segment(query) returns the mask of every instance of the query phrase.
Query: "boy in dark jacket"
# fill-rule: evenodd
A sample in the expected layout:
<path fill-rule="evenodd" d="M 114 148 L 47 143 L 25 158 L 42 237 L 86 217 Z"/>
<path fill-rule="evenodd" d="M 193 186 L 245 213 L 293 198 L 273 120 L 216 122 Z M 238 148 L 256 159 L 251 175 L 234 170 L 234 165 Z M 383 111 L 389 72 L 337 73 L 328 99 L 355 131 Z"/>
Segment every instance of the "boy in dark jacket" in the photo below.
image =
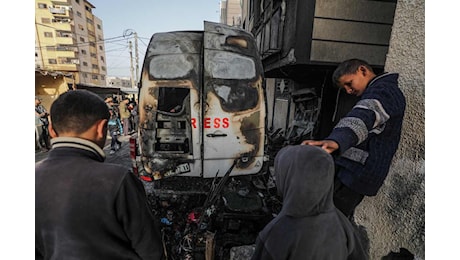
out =
<path fill-rule="evenodd" d="M 109 109 L 110 113 L 110 117 L 108 121 L 108 130 L 110 134 L 111 138 L 111 149 L 109 153 L 112 154 L 116 152 L 121 146 L 121 141 L 118 140 L 118 136 L 122 133 L 122 126 L 119 118 L 116 113 L 114 113 L 113 109 Z"/>
<path fill-rule="evenodd" d="M 283 204 L 280 213 L 260 232 L 256 242 L 256 247 L 252 260 L 321 260 L 325 259 L 336 260 L 362 260 L 367 258 L 359 239 L 355 233 L 351 223 L 333 204 L 333 194 L 334 166 L 333 157 L 320 148 L 313 146 L 297 145 L 283 147 L 275 157 L 274 165 L 275 169 L 275 180 L 278 193 L 282 198 Z"/>
<path fill-rule="evenodd" d="M 104 163 L 105 155 L 102 149 L 105 145 L 107 134 L 107 122 L 110 116 L 107 106 L 99 96 L 86 90 L 73 90 L 60 95 L 53 103 L 50 110 L 50 131 L 52 147 L 47 158 L 35 164 L 35 249 L 36 259 L 161 259 L 164 254 L 159 231 L 148 202 L 143 185 L 128 168 L 117 164 Z"/>
<path fill-rule="evenodd" d="M 334 198 L 334 203 L 345 215 L 351 219 L 357 206 L 365 196 L 375 196 L 382 185 L 388 173 L 392 159 L 399 145 L 402 125 L 406 103 L 405 98 L 398 86 L 398 73 L 386 73 L 377 76 L 367 62 L 359 59 L 352 59 L 343 62 L 338 66 L 333 75 L 333 81 L 338 87 L 343 89 L 349 94 L 359 96 L 360 100 L 345 117 L 340 120 L 328 137 L 321 141 L 305 140 L 302 144 L 314 145 L 319 146 L 336 156 L 336 174 Z"/>

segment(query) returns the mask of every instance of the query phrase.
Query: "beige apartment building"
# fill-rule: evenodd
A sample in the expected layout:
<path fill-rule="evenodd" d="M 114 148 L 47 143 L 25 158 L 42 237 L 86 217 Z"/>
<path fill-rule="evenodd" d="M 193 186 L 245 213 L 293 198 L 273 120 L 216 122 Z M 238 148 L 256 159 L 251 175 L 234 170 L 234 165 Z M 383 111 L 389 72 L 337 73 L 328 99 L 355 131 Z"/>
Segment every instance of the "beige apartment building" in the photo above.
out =
<path fill-rule="evenodd" d="M 65 82 L 64 84 L 60 83 L 65 88 L 66 82 L 69 87 L 79 84 L 102 86 L 106 86 L 106 78 L 107 72 L 102 21 L 91 13 L 94 7 L 89 1 L 83 0 L 63 0 L 59 1 L 43 0 L 35 0 L 35 30 L 36 34 L 35 43 L 35 61 L 36 77 L 41 75 L 45 76 L 50 75 L 54 78 L 61 77 Z M 39 92 L 36 87 L 36 94 Z"/>
<path fill-rule="evenodd" d="M 220 18 L 220 23 L 222 23 L 233 26 L 240 27 L 241 27 L 242 23 L 242 11 L 241 0 L 222 0 L 220 4 L 221 13 Z"/>

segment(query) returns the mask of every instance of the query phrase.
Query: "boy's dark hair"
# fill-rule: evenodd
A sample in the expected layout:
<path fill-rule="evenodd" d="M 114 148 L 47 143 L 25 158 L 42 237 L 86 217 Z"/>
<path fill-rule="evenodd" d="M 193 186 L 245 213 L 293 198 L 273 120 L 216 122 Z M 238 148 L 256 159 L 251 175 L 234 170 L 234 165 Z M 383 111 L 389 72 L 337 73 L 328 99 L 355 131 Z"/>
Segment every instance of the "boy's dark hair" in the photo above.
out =
<path fill-rule="evenodd" d="M 374 72 L 372 68 L 366 61 L 358 59 L 351 59 L 344 61 L 340 64 L 338 66 L 335 70 L 332 76 L 332 81 L 336 86 L 339 82 L 339 78 L 343 76 L 343 75 L 352 74 L 356 72 L 358 70 L 359 66 L 365 66 L 369 71 Z"/>
<path fill-rule="evenodd" d="M 87 130 L 100 119 L 109 119 L 110 115 L 107 105 L 98 95 L 86 90 L 73 90 L 62 94 L 51 104 L 50 115 L 53 128 L 57 133 L 64 132 L 73 132 L 80 134 Z"/>

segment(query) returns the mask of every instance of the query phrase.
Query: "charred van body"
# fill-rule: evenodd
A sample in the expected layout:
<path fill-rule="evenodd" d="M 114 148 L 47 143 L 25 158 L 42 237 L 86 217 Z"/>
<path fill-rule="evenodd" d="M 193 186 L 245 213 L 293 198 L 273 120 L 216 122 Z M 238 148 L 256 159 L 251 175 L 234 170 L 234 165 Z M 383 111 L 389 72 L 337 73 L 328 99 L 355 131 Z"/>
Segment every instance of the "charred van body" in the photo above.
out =
<path fill-rule="evenodd" d="M 162 223 L 163 240 L 168 259 L 198 259 L 203 258 L 225 259 L 231 247 L 254 243 L 256 235 L 270 219 L 278 203 L 275 197 L 270 194 L 274 187 L 268 173 L 268 160 L 266 156 L 266 114 L 263 69 L 253 35 L 243 30 L 218 23 L 204 22 L 204 31 L 184 31 L 157 33 L 152 36 L 145 56 L 139 88 L 139 131 L 131 140 L 131 155 L 135 172 L 150 186 L 150 201 L 155 207 L 155 213 Z"/>

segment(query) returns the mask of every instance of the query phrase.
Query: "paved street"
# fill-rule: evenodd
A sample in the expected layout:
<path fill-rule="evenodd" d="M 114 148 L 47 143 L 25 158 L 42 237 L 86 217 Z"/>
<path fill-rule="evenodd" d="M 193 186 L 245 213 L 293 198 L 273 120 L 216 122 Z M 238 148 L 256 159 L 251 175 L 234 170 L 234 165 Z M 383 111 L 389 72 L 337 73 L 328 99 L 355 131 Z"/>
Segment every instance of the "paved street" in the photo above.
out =
<path fill-rule="evenodd" d="M 113 154 L 109 154 L 110 150 L 110 145 L 111 139 L 109 135 L 107 138 L 106 144 L 104 148 L 105 149 L 103 149 L 106 155 L 106 162 L 121 164 L 122 164 L 128 167 L 131 167 L 131 161 L 129 155 L 129 140 L 130 136 L 126 136 L 122 136 L 118 138 L 122 143 L 121 147 L 117 152 Z M 48 152 L 36 152 L 35 155 L 35 162 L 41 161 L 42 160 L 46 158 L 48 154 Z"/>

